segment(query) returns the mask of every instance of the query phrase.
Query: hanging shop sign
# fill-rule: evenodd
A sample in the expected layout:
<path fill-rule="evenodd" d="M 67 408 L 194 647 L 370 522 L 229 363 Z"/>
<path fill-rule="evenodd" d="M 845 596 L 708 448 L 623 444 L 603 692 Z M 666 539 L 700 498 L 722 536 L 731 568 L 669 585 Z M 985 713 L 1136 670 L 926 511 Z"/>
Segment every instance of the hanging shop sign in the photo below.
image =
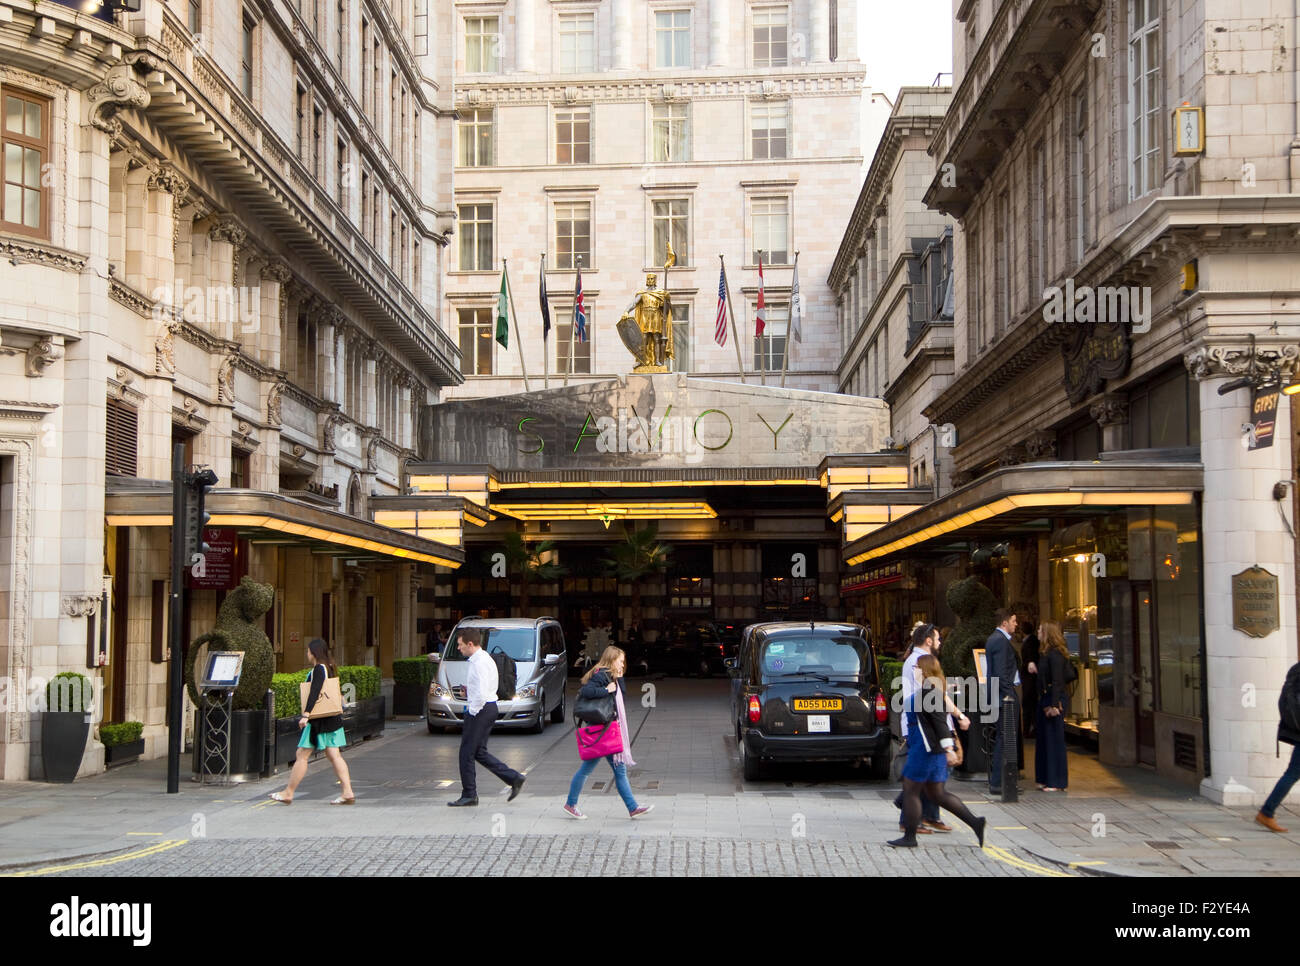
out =
<path fill-rule="evenodd" d="M 1279 629 L 1279 602 L 1277 577 L 1263 568 L 1251 567 L 1232 577 L 1232 608 L 1234 629 L 1254 638 L 1263 638 Z"/>
<path fill-rule="evenodd" d="M 205 589 L 228 590 L 235 588 L 239 583 L 236 573 L 236 549 L 239 531 L 235 528 L 204 528 L 203 539 L 210 549 L 203 555 L 202 563 L 191 565 L 187 570 L 187 586 L 192 589 Z"/>
<path fill-rule="evenodd" d="M 1072 326 L 1062 345 L 1064 364 L 1064 383 L 1068 398 L 1074 404 L 1102 390 L 1105 380 L 1120 378 L 1128 372 L 1131 356 L 1131 340 L 1123 318 L 1109 315 L 1106 321 L 1080 326 Z"/>
<path fill-rule="evenodd" d="M 1248 450 L 1254 450 L 1273 446 L 1276 417 L 1281 394 L 1279 385 L 1275 383 L 1254 388 L 1252 399 L 1248 437 Z"/>

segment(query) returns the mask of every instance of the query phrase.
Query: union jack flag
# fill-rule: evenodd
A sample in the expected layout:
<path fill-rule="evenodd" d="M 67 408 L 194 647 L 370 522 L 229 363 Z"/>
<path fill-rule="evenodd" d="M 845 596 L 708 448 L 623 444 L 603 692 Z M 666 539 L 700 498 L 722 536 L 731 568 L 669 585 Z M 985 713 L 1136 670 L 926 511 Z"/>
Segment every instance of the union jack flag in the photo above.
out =
<path fill-rule="evenodd" d="M 717 312 L 715 323 L 715 342 L 720 346 L 725 346 L 727 341 L 726 308 L 725 271 L 720 269 Z"/>
<path fill-rule="evenodd" d="M 574 320 L 574 329 L 576 341 L 584 343 L 588 341 L 587 328 L 587 317 L 583 297 L 581 274 L 579 265 L 577 272 L 575 295 Z"/>
<path fill-rule="evenodd" d="M 759 285 L 757 301 L 756 330 L 755 334 L 756 338 L 761 338 L 764 334 L 766 315 L 762 256 L 760 251 L 758 255 L 758 267 Z"/>

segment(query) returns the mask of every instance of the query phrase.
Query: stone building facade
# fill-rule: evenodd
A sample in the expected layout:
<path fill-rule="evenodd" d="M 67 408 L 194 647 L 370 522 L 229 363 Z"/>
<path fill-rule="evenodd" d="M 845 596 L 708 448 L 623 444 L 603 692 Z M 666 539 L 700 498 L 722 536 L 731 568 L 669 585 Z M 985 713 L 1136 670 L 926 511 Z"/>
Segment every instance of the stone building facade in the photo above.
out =
<path fill-rule="evenodd" d="M 787 386 L 833 392 L 839 356 L 834 299 L 825 284 L 861 162 L 859 115 L 864 72 L 856 57 L 856 5 L 845 0 L 684 0 L 674 3 L 621 0 L 558 5 L 532 0 L 455 4 L 458 238 L 452 246 L 444 308 L 461 345 L 465 383 L 450 393 L 456 397 L 505 395 L 529 388 L 562 385 L 567 371 L 577 265 L 581 265 L 590 342 L 574 346 L 571 381 L 587 382 L 627 372 L 632 360 L 613 327 L 651 271 L 663 287 L 666 246 L 670 241 L 678 261 L 665 275 L 677 309 L 673 370 L 735 380 L 742 365 L 750 381 L 779 385 L 797 252 L 803 313 L 802 341 L 792 347 Z M 503 260 L 507 260 L 520 330 L 503 349 L 493 337 Z M 741 358 L 729 326 L 723 346 L 714 341 L 721 254 L 725 256 Z M 763 249 L 767 330 L 761 343 L 754 337 L 759 249 Z M 543 251 L 553 331 L 544 352 L 538 290 Z"/>
<path fill-rule="evenodd" d="M 306 640 L 326 636 L 341 662 L 388 665 L 414 643 L 413 591 L 419 566 L 460 562 L 460 551 L 373 524 L 369 500 L 404 490 L 404 464 L 417 455 L 421 414 L 458 375 L 455 346 L 438 323 L 443 263 L 452 221 L 450 62 L 438 44 L 450 15 L 421 4 L 368 2 L 247 4 L 170 0 L 135 13 L 90 17 L 62 4 L 0 2 L 0 80 L 6 152 L 23 152 L 23 165 L 7 166 L 0 255 L 0 617 L 0 671 L 12 684 L 80 670 L 103 688 L 103 719 L 143 721 L 148 757 L 165 752 L 167 662 L 163 619 L 169 578 L 172 448 L 182 443 L 185 463 L 211 466 L 220 482 L 208 499 L 212 542 L 228 554 L 231 581 L 243 573 L 276 586 L 276 604 L 265 620 L 282 671 L 301 668 Z M 0 718 L 0 778 L 39 776 L 39 717 L 11 700 Z M 186 639 L 209 628 L 228 584 L 185 589 Z M 92 737 L 82 769 L 102 768 L 103 749 Z"/>
<path fill-rule="evenodd" d="M 1061 622 L 1084 669 L 1069 717 L 1073 728 L 1097 737 L 1103 761 L 1146 764 L 1228 803 L 1260 803 L 1283 766 L 1273 755 L 1276 693 L 1297 652 L 1293 538 L 1280 520 L 1294 466 L 1289 406 L 1278 407 L 1272 441 L 1253 438 L 1252 400 L 1292 381 L 1296 366 L 1300 142 L 1296 138 L 1294 11 L 1289 3 L 1174 3 L 1161 0 L 955 0 L 955 94 L 931 148 L 936 168 L 925 202 L 956 218 L 954 376 L 924 410 L 933 424 L 953 426 L 954 491 L 849 547 L 850 561 L 870 565 L 898 558 L 955 560 L 984 579 L 1004 602 Z"/>

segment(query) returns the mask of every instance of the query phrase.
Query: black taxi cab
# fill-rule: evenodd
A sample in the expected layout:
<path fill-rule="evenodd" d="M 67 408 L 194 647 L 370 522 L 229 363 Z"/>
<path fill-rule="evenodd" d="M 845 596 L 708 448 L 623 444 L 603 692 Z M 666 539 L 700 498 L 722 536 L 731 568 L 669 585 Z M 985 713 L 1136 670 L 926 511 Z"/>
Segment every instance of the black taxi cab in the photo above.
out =
<path fill-rule="evenodd" d="M 871 778 L 888 779 L 891 749 L 887 697 L 879 685 L 877 663 L 865 629 L 859 625 L 844 623 L 784 622 L 754 625 L 746 629 L 738 656 L 725 662 L 732 677 L 732 716 L 744 779 L 759 780 L 765 763 L 843 761 L 869 762 Z"/>

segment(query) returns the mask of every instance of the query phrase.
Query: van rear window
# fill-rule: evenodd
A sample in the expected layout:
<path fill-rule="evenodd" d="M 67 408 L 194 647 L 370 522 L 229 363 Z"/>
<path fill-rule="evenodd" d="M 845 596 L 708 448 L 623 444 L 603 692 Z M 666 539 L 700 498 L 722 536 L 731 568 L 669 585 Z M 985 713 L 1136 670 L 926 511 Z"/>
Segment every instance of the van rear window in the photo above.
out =
<path fill-rule="evenodd" d="M 762 680 L 766 682 L 786 678 L 823 676 L 834 680 L 865 681 L 871 673 L 871 658 L 865 642 L 857 636 L 784 637 L 767 641 L 758 657 Z"/>

